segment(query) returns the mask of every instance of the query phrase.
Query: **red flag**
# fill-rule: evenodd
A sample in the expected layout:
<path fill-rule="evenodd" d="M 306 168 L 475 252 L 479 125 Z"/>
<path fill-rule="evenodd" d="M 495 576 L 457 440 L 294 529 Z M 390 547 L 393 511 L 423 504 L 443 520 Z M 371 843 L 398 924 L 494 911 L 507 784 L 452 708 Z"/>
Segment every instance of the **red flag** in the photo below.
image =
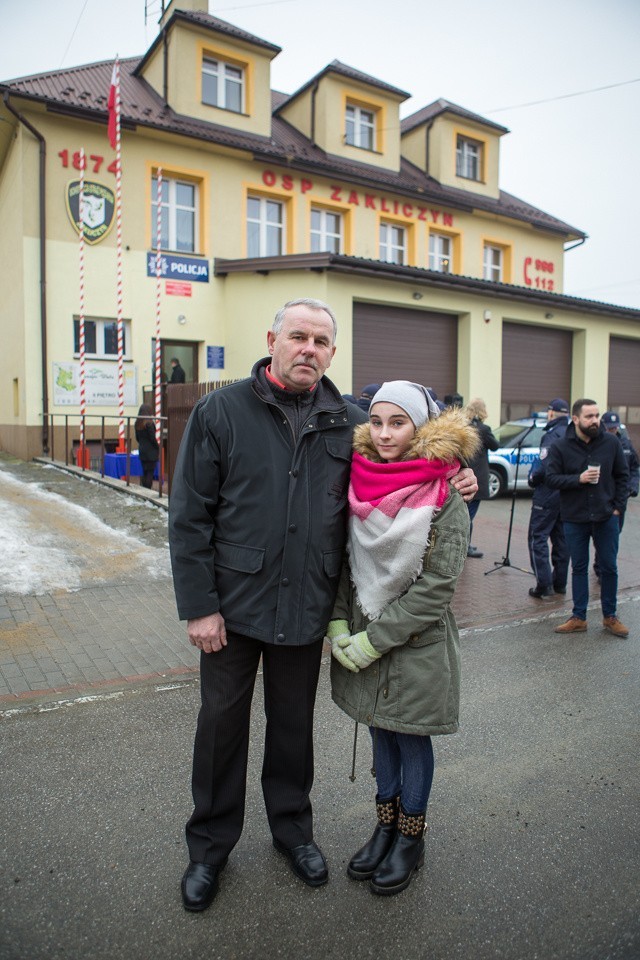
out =
<path fill-rule="evenodd" d="M 116 108 L 116 101 L 119 94 L 118 85 L 119 87 L 119 74 L 117 60 L 113 67 L 111 79 L 111 83 L 108 98 L 108 137 L 112 150 L 116 148 L 117 129 Z"/>

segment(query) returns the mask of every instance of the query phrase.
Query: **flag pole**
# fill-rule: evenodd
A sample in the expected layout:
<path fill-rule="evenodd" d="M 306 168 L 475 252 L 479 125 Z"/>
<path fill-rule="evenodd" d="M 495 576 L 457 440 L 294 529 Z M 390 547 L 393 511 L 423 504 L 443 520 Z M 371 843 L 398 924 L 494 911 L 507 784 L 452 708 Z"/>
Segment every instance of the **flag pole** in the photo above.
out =
<path fill-rule="evenodd" d="M 160 338 L 161 328 L 160 322 L 161 316 L 161 280 L 162 276 L 161 263 L 162 217 L 162 167 L 157 168 L 157 207 L 156 230 L 156 317 L 155 340 L 155 396 L 156 436 L 160 449 L 160 478 L 163 474 L 162 437 L 162 423 L 160 419 L 162 412 L 161 356 L 161 342 Z"/>
<path fill-rule="evenodd" d="M 85 448 L 86 387 L 85 380 L 85 283 L 84 260 L 85 241 L 84 218 L 85 157 L 84 147 L 80 149 L 80 185 L 78 214 L 79 212 L 79 349 L 80 371 L 80 439 L 78 461 L 78 466 L 86 467 Z"/>
<path fill-rule="evenodd" d="M 120 63 L 116 57 L 115 66 L 115 118 L 116 182 L 116 245 L 117 263 L 116 276 L 117 326 L 118 371 L 119 442 L 117 450 L 121 453 L 126 452 L 124 413 L 124 368 L 123 364 L 124 350 L 123 303 L 122 250 L 122 201 L 121 135 Z"/>

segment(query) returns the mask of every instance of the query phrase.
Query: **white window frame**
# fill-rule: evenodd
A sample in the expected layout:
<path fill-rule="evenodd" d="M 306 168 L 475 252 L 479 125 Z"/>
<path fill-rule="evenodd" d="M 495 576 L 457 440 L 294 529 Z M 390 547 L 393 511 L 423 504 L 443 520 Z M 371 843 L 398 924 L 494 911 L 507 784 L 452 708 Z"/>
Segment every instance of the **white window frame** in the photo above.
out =
<path fill-rule="evenodd" d="M 484 146 L 482 142 L 473 140 L 458 133 L 456 148 L 456 175 L 468 179 L 480 182 L 482 177 L 482 153 Z"/>
<path fill-rule="evenodd" d="M 445 234 L 429 233 L 429 269 L 437 272 L 448 273 L 452 273 L 453 259 L 453 238 Z"/>
<path fill-rule="evenodd" d="M 199 210 L 200 202 L 199 184 L 191 180 L 167 177 L 163 173 L 162 184 L 167 186 L 167 199 L 162 199 L 161 203 L 162 211 L 167 213 L 167 232 L 162 237 L 162 249 L 182 254 L 195 253 L 199 252 L 200 220 Z M 191 240 L 191 247 L 178 248 L 178 214 L 182 211 L 187 211 L 193 214 L 193 234 Z M 154 173 L 152 180 L 151 236 L 153 249 L 156 247 L 157 227 L 157 177 Z M 178 202 L 177 198 L 179 186 L 186 186 L 193 189 L 194 204 L 190 205 Z"/>
<path fill-rule="evenodd" d="M 247 257 L 279 256 L 286 252 L 286 204 L 280 198 L 248 194 L 247 201 L 246 221 L 247 225 Z M 268 250 L 269 228 L 275 228 L 280 230 L 279 237 L 279 250 L 276 254 Z M 258 241 L 259 252 L 250 252 L 249 224 L 257 224 L 259 228 Z M 268 204 L 276 204 L 280 210 L 280 223 L 269 219 L 269 211 Z M 256 201 L 260 204 L 258 217 L 250 217 L 249 212 L 249 201 Z"/>
<path fill-rule="evenodd" d="M 381 221 L 379 232 L 379 259 L 385 262 L 394 263 L 400 265 L 405 265 L 407 261 L 407 245 L 408 235 L 406 227 L 390 221 Z M 401 242 L 395 242 L 393 238 L 393 230 L 399 231 L 401 235 Z"/>
<path fill-rule="evenodd" d="M 312 252 L 320 252 L 343 253 L 343 216 L 341 212 L 320 207 L 311 207 L 310 247 Z M 329 216 L 336 217 L 338 221 L 338 233 L 330 229 L 327 220 Z M 314 215 L 319 216 L 319 224 L 314 228 Z"/>
<path fill-rule="evenodd" d="M 237 113 L 243 113 L 245 101 L 245 70 L 240 66 L 210 55 L 204 55 L 202 65 L 202 100 L 204 104 Z M 216 91 L 215 100 L 209 100 L 205 98 L 205 77 L 214 78 Z M 228 84 L 234 85 L 230 88 L 240 92 L 239 107 L 229 104 L 229 89 Z"/>
<path fill-rule="evenodd" d="M 503 282 L 504 264 L 504 252 L 502 248 L 493 244 L 485 244 L 483 258 L 483 276 L 485 280 L 496 282 Z"/>
<path fill-rule="evenodd" d="M 372 151 L 376 150 L 376 111 L 367 109 L 354 104 L 347 103 L 345 114 L 345 144 Z"/>
<path fill-rule="evenodd" d="M 85 347 L 85 357 L 98 360 L 113 360 L 118 358 L 117 345 L 115 352 L 106 352 L 105 347 L 105 328 L 112 325 L 116 326 L 116 338 L 117 336 L 117 320 L 113 318 L 85 317 L 85 345 L 86 343 L 86 333 L 88 324 L 94 324 L 96 332 L 96 352 L 88 352 Z M 123 336 L 124 340 L 123 359 L 131 359 L 130 349 L 131 337 L 131 320 L 123 320 Z M 76 349 L 76 324 L 78 331 L 78 347 L 79 345 L 79 316 L 73 315 L 73 329 L 74 358 L 80 358 L 79 349 Z"/>

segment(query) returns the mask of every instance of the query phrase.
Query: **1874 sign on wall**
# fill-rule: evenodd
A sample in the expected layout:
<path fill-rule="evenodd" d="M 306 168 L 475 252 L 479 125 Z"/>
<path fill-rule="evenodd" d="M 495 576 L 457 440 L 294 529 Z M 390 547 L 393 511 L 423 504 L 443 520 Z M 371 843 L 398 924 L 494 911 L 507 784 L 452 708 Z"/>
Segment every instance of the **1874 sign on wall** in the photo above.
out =
<path fill-rule="evenodd" d="M 82 220 L 84 224 L 84 239 L 89 244 L 95 244 L 101 241 L 110 230 L 114 222 L 115 202 L 114 192 L 106 185 L 96 181 L 85 181 L 84 186 L 83 199 Z M 73 180 L 67 185 L 65 197 L 67 211 L 72 224 L 78 233 L 80 233 L 80 180 Z"/>

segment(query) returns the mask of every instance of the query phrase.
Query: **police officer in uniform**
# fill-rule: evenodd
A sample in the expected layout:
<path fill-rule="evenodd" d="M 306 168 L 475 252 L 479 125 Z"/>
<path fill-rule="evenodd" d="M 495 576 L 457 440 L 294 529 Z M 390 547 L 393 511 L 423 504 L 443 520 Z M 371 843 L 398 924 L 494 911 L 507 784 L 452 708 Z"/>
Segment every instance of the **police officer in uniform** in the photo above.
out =
<path fill-rule="evenodd" d="M 542 600 L 551 599 L 557 594 L 565 594 L 568 576 L 569 554 L 560 517 L 560 491 L 549 488 L 545 483 L 546 461 L 550 447 L 565 434 L 569 419 L 569 403 L 558 397 L 550 402 L 547 413 L 547 421 L 541 441 L 539 458 L 532 465 L 527 482 L 534 490 L 528 536 L 528 541 L 531 564 L 536 578 L 536 586 L 529 589 L 529 596 Z M 549 540 L 551 544 L 551 563 L 549 555 Z"/>
<path fill-rule="evenodd" d="M 629 438 L 620 432 L 620 417 L 615 411 L 607 411 L 602 416 L 601 421 L 607 431 L 616 435 L 622 446 L 629 471 L 629 480 L 628 497 L 637 497 L 639 492 L 640 470 L 640 459 Z M 624 524 L 626 509 L 620 511 L 619 518 L 619 527 L 621 533 Z M 596 554 L 593 567 L 596 576 L 600 581 L 600 568 Z"/>

